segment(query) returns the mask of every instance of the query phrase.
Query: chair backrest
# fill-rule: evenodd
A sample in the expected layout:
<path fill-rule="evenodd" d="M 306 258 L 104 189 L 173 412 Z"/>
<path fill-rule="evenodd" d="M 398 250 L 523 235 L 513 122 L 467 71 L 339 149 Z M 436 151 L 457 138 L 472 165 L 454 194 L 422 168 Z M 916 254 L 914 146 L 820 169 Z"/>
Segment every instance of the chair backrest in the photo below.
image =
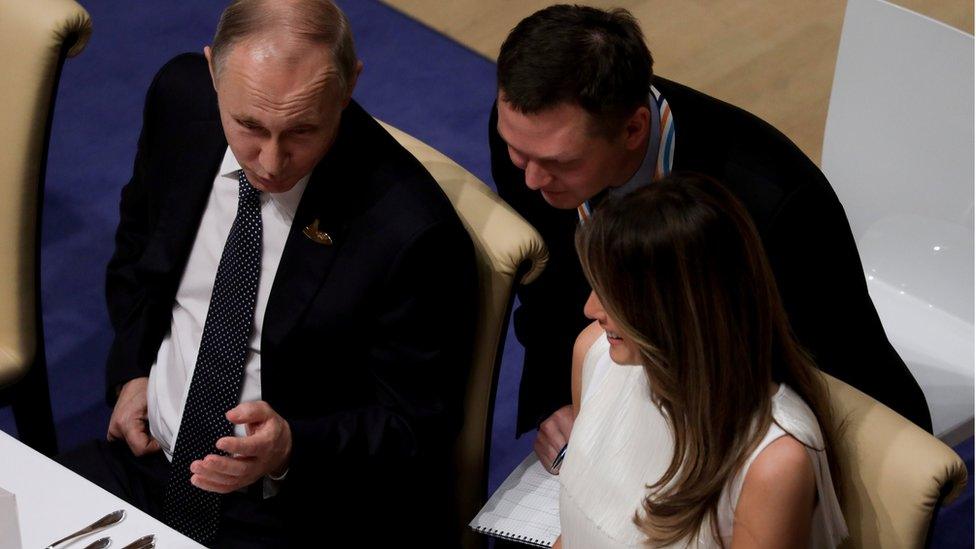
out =
<path fill-rule="evenodd" d="M 972 436 L 974 400 L 974 151 L 974 36 L 883 0 L 848 0 L 825 128 L 822 166 L 848 216 L 866 274 L 868 289 L 890 342 L 913 373 L 924 393 L 931 412 L 934 434 L 953 445 Z"/>
<path fill-rule="evenodd" d="M 955 452 L 939 440 L 877 401 L 839 380 L 825 374 L 836 426 L 839 430 L 838 457 L 844 470 L 844 497 L 842 505 L 850 536 L 842 547 L 920 548 L 924 546 L 934 512 L 944 503 L 951 501 L 962 491 L 967 479 L 965 465 Z"/>
<path fill-rule="evenodd" d="M 515 284 L 531 282 L 543 269 L 548 255 L 541 236 L 481 181 L 449 158 L 413 137 L 391 126 L 383 124 L 393 137 L 422 163 L 448 196 L 472 239 L 476 254 L 479 281 L 478 316 L 474 349 L 465 398 L 464 421 L 456 449 L 458 492 L 457 506 L 464 548 L 483 547 L 484 539 L 466 527 L 486 500 L 488 460 L 494 394 L 498 377 L 498 368 L 514 293 Z"/>
<path fill-rule="evenodd" d="M 0 388 L 22 377 L 32 363 L 36 352 L 39 330 L 37 293 L 38 221 L 52 111 L 61 67 L 66 56 L 75 56 L 84 48 L 91 31 L 91 22 L 88 13 L 72 0 L 0 0 L 0 69 L 4 82 L 0 89 L 0 126 L 3 130 L 0 152 L 0 255 Z"/>

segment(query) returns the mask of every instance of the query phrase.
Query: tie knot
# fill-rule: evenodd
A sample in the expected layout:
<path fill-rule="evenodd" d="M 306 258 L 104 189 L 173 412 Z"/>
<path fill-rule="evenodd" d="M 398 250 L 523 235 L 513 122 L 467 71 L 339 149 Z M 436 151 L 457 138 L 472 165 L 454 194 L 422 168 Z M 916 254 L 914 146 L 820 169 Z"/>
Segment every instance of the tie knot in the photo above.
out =
<path fill-rule="evenodd" d="M 242 199 L 255 197 L 260 195 L 261 191 L 253 187 L 249 182 L 243 169 L 238 171 L 239 189 L 239 198 Z"/>

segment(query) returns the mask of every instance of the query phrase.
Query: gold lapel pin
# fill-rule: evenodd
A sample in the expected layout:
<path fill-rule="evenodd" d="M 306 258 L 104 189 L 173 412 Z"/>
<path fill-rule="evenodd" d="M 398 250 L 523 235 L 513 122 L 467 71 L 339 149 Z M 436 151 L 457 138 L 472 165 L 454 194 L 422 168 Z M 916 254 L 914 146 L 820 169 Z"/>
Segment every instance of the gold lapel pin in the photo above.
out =
<path fill-rule="evenodd" d="M 328 246 L 333 245 L 333 240 L 330 235 L 326 232 L 319 230 L 319 220 L 315 219 L 312 223 L 304 228 L 303 234 L 311 240 L 316 243 Z"/>

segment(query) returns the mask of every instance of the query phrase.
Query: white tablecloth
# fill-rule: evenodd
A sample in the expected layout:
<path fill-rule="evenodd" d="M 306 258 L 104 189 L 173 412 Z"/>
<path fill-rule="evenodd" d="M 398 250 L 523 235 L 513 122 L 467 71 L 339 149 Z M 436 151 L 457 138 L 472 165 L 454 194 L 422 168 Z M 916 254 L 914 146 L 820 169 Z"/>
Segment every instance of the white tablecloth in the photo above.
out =
<path fill-rule="evenodd" d="M 0 488 L 15 494 L 18 511 L 21 540 L 24 549 L 41 549 L 54 541 L 80 529 L 111 512 L 120 509 L 126 510 L 126 518 L 119 523 L 70 545 L 70 549 L 80 549 L 98 538 L 110 536 L 113 542 L 110 548 L 119 548 L 144 535 L 156 533 L 158 549 L 203 547 L 136 508 L 25 445 L 0 430 Z"/>

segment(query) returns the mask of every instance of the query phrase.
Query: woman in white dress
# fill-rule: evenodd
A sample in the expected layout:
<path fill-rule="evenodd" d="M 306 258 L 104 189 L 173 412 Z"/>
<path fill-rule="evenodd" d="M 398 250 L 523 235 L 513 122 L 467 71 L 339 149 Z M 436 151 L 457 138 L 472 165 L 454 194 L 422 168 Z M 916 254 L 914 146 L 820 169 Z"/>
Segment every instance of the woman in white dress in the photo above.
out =
<path fill-rule="evenodd" d="M 761 548 L 835 547 L 847 534 L 833 479 L 840 479 L 825 385 L 793 337 L 757 232 L 743 207 L 720 184 L 701 175 L 671 175 L 602 208 L 578 231 L 577 248 L 593 291 L 584 311 L 594 322 L 577 340 L 573 363 L 573 406 L 577 416 L 559 476 L 561 484 L 560 511 L 562 534 L 556 545 L 566 549 L 644 546 Z"/>

